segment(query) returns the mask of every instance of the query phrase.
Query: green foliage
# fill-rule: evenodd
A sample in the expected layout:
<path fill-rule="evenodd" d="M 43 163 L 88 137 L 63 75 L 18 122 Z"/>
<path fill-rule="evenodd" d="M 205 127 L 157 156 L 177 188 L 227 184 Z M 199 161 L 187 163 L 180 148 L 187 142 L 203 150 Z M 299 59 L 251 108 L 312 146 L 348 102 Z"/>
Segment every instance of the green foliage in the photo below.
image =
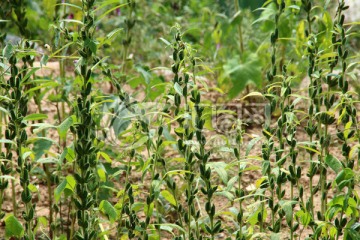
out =
<path fill-rule="evenodd" d="M 358 57 L 355 52 L 356 24 L 345 22 L 348 8 L 343 0 L 335 2 L 302 0 L 234 1 L 159 1 L 135 0 L 30 1 L 5 1 L 0 10 L 0 27 L 6 30 L 0 36 L 0 184 L 0 238 L 11 239 L 152 239 L 198 240 L 223 238 L 240 240 L 257 239 L 319 239 L 325 240 L 358 239 L 360 234 L 359 193 L 360 134 L 358 113 L 359 97 L 353 87 L 357 72 Z M 260 115 L 264 117 L 261 127 L 251 123 L 247 116 L 254 120 Z M 13 33 L 23 39 L 17 43 L 6 42 Z M 264 112 L 253 111 L 254 106 L 260 105 Z M 225 125 L 226 132 L 215 124 Z M 48 209 L 46 214 L 41 214 L 44 208 Z M 56 71 L 50 69 L 56 63 Z"/>
<path fill-rule="evenodd" d="M 13 237 L 20 238 L 24 236 L 24 229 L 22 225 L 14 215 L 10 215 L 6 217 L 5 218 L 5 238 L 9 239 Z"/>

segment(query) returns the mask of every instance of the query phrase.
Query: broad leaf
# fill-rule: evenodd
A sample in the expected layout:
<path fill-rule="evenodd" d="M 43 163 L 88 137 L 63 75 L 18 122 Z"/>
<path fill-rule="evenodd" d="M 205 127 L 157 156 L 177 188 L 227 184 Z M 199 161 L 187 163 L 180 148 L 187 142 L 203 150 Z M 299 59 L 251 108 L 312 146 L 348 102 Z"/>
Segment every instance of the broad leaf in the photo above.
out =
<path fill-rule="evenodd" d="M 18 238 L 22 238 L 24 235 L 24 229 L 22 225 L 14 215 L 10 215 L 5 218 L 5 237 L 7 238 L 11 238 L 13 237 Z"/>
<path fill-rule="evenodd" d="M 100 211 L 102 212 L 108 216 L 111 223 L 115 222 L 116 218 L 117 218 L 117 214 L 116 210 L 111 203 L 106 200 L 102 200 L 99 206 Z"/>
<path fill-rule="evenodd" d="M 330 154 L 328 154 L 325 159 L 325 163 L 330 166 L 330 168 L 334 171 L 336 172 L 334 173 L 339 173 L 342 169 L 343 167 L 341 163 L 337 158 Z"/>
<path fill-rule="evenodd" d="M 67 182 L 65 178 L 56 188 L 54 192 L 55 200 L 56 203 L 58 203 L 61 197 L 61 195 L 65 188 L 67 184 Z"/>
<path fill-rule="evenodd" d="M 224 69 L 225 77 L 230 79 L 232 85 L 228 93 L 229 98 L 233 98 L 243 91 L 248 84 L 252 83 L 256 85 L 257 87 L 261 87 L 262 81 L 261 63 L 256 55 L 253 54 L 248 56 L 248 58 L 242 61 L 238 58 L 229 59 L 223 67 Z"/>
<path fill-rule="evenodd" d="M 226 169 L 227 164 L 223 162 L 211 162 L 206 165 L 214 169 L 219 176 L 225 185 L 228 181 L 228 175 Z"/>
<path fill-rule="evenodd" d="M 144 145 L 144 143 L 146 143 L 148 139 L 148 136 L 144 136 L 141 138 L 131 146 L 127 149 L 135 149 L 140 147 Z"/>
<path fill-rule="evenodd" d="M 161 195 L 171 204 L 174 206 L 176 206 L 176 201 L 174 197 L 169 191 L 165 190 L 163 190 L 162 192 L 161 190 Z"/>
<path fill-rule="evenodd" d="M 69 129 L 73 124 L 75 117 L 74 115 L 73 115 L 69 117 L 64 120 L 58 127 L 58 132 L 61 138 L 64 139 L 66 136 L 67 132 Z"/>

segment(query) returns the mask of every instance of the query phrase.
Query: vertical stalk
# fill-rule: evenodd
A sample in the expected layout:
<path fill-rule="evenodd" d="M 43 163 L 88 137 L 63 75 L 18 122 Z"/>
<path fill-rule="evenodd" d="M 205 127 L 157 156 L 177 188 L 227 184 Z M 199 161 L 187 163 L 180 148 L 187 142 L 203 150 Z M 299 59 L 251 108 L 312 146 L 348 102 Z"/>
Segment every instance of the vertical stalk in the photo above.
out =
<path fill-rule="evenodd" d="M 242 27 L 242 23 L 240 20 L 240 23 L 238 25 L 239 43 L 240 41 L 240 54 L 243 54 L 244 50 L 243 38 Z M 235 4 L 235 10 L 237 14 L 240 11 L 239 0 L 234 0 Z"/>
<path fill-rule="evenodd" d="M 77 210 L 76 215 L 79 228 L 76 232 L 74 238 L 84 240 L 96 239 L 98 231 L 98 219 L 94 214 L 94 209 L 97 205 L 97 192 L 99 185 L 96 173 L 98 147 L 96 145 L 97 136 L 96 133 L 96 125 L 92 110 L 92 105 L 94 102 L 92 95 L 92 88 L 93 84 L 91 78 L 94 68 L 99 60 L 96 56 L 97 46 L 94 39 L 95 28 L 94 24 L 95 20 L 93 11 L 94 9 L 95 0 L 82 0 L 83 26 L 79 31 L 79 38 L 77 43 L 78 47 L 78 53 L 80 57 L 76 71 L 80 75 L 81 81 L 80 95 L 77 99 L 77 103 L 75 110 L 79 122 L 74 130 L 76 137 L 76 141 L 74 142 L 76 158 L 74 162 L 74 177 L 77 183 L 76 188 L 76 197 L 73 199 Z"/>
<path fill-rule="evenodd" d="M 278 78 L 277 73 L 277 51 L 279 36 L 279 20 L 285 8 L 285 1 L 281 0 L 280 4 L 277 0 L 272 1 L 275 5 L 277 10 L 274 18 L 275 26 L 274 32 L 272 33 L 270 38 L 271 46 L 271 69 L 267 73 L 267 79 L 269 83 L 266 97 L 269 102 L 265 109 L 267 118 L 263 128 L 263 135 L 265 139 L 262 145 L 262 157 L 263 161 L 262 166 L 262 174 L 268 177 L 267 181 L 271 189 L 271 197 L 268 201 L 269 208 L 272 210 L 271 219 L 272 225 L 271 230 L 276 233 L 280 231 L 281 225 L 281 219 L 283 215 L 279 212 L 280 219 L 275 222 L 275 215 L 279 208 L 278 203 L 275 204 L 274 194 L 275 184 L 276 182 L 276 194 L 279 202 L 285 194 L 282 189 L 282 185 L 286 180 L 285 174 L 279 170 L 275 175 L 271 171 L 271 165 L 270 158 L 273 151 L 275 152 L 276 164 L 280 170 L 286 159 L 282 155 L 284 151 L 284 141 L 283 136 L 284 126 L 286 122 L 285 117 L 285 107 L 284 103 L 279 96 L 279 92 L 271 86 L 281 86 L 281 82 L 275 82 Z M 277 128 L 275 129 L 271 127 L 271 117 L 277 107 L 280 107 L 281 115 L 277 122 Z M 260 226 L 263 231 L 264 225 L 263 212 L 261 212 L 261 216 L 258 217 L 261 226 Z M 279 143 L 274 150 L 274 137 L 276 136 Z M 263 211 L 263 205 L 261 210 Z"/>
<path fill-rule="evenodd" d="M 16 53 L 17 49 L 13 49 L 13 45 L 8 45 L 7 47 L 11 48 L 11 56 L 9 56 L 8 60 L 10 64 L 11 76 L 7 83 L 6 87 L 11 101 L 7 103 L 7 109 L 9 112 L 9 117 L 8 128 L 5 132 L 5 138 L 11 140 L 16 143 L 14 148 L 7 144 L 4 146 L 8 149 L 7 156 L 12 163 L 13 161 L 13 155 L 11 151 L 16 152 L 17 164 L 17 171 L 20 175 L 20 183 L 22 187 L 21 199 L 25 206 L 25 210 L 22 215 L 25 222 L 25 237 L 31 240 L 34 240 L 33 224 L 35 213 L 35 205 L 32 205 L 32 194 L 28 187 L 30 183 L 30 173 L 32 169 L 32 164 L 30 160 L 23 158 L 23 150 L 26 146 L 27 136 L 26 128 L 28 124 L 23 120 L 27 113 L 28 96 L 24 92 L 24 85 L 27 83 L 25 78 L 27 71 L 27 60 L 31 58 L 28 54 L 22 58 L 23 64 L 22 68 L 19 70 L 17 66 L 17 58 Z M 21 50 L 25 49 L 29 49 L 30 45 L 27 41 L 24 41 Z M 13 195 L 13 202 L 15 199 L 15 195 Z M 15 194 L 15 190 L 13 188 L 13 194 Z M 16 206 L 16 201 L 12 203 Z M 14 209 L 16 212 L 16 207 Z"/>
<path fill-rule="evenodd" d="M 242 128 L 242 124 L 241 120 L 238 120 L 237 122 L 236 133 L 237 131 L 236 138 L 236 142 L 237 146 L 234 149 L 234 153 L 236 158 L 238 162 L 238 184 L 237 188 L 235 192 L 236 196 L 239 200 L 239 212 L 237 216 L 237 221 L 239 225 L 239 230 L 236 236 L 236 239 L 241 240 L 244 238 L 242 230 L 243 226 L 243 210 L 242 201 L 243 203 L 242 197 L 245 195 L 241 185 L 242 176 L 243 168 L 244 168 L 241 163 L 241 149 L 243 145 L 243 135 L 245 131 Z"/>
<path fill-rule="evenodd" d="M 128 0 L 128 5 L 130 9 L 129 9 L 127 18 L 125 21 L 125 38 L 122 43 L 124 47 L 122 59 L 123 60 L 122 71 L 122 72 L 126 78 L 127 71 L 126 66 L 126 61 L 129 49 L 130 43 L 131 45 L 132 37 L 131 30 L 132 30 L 136 22 L 136 20 L 133 15 L 134 15 L 136 7 L 136 3 L 135 0 Z"/>
<path fill-rule="evenodd" d="M 197 190 L 194 186 L 195 175 L 194 170 L 195 159 L 190 145 L 185 144 L 186 141 L 191 141 L 194 135 L 194 131 L 190 120 L 186 118 L 182 117 L 177 119 L 180 131 L 175 128 L 175 132 L 178 137 L 177 144 L 178 142 L 178 151 L 185 159 L 184 168 L 185 172 L 184 176 L 186 183 L 186 188 L 185 192 L 187 208 L 187 211 L 181 211 L 181 208 L 176 210 L 183 215 L 182 217 L 187 227 L 187 239 L 194 239 L 194 230 L 191 226 L 192 219 L 196 222 L 199 217 L 199 212 L 196 212 L 194 204 Z M 182 116 L 191 115 L 190 107 L 188 101 L 188 94 L 191 89 L 190 77 L 188 73 L 185 73 L 189 59 L 189 49 L 186 49 L 186 43 L 182 42 L 180 30 L 178 27 L 175 37 L 175 42 L 173 45 L 173 58 L 174 62 L 172 70 L 174 74 L 172 94 L 174 95 L 174 99 L 175 107 L 174 116 L 184 115 Z M 195 83 L 195 79 L 194 64 L 192 65 L 193 75 L 192 83 Z M 199 235 L 197 226 L 195 230 L 195 236 Z M 180 103 L 184 102 L 183 107 Z M 186 239 L 186 235 L 182 236 Z M 183 76 L 180 76 L 182 72 Z"/>

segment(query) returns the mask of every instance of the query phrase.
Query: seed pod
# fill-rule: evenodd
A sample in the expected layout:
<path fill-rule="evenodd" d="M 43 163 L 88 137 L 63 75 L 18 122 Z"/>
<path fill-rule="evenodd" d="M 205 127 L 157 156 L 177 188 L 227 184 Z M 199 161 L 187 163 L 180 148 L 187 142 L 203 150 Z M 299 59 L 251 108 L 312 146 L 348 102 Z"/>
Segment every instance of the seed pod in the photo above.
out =
<path fill-rule="evenodd" d="M 342 89 L 342 92 L 345 94 L 348 90 L 348 81 L 346 81 L 345 80 L 344 85 Z"/>
<path fill-rule="evenodd" d="M 237 159 L 239 159 L 240 158 L 238 149 L 236 148 L 234 148 L 234 154 Z"/>
<path fill-rule="evenodd" d="M 271 44 L 274 45 L 275 45 L 276 41 L 275 35 L 273 32 L 271 35 L 270 41 L 271 39 Z"/>
<path fill-rule="evenodd" d="M 267 78 L 270 83 L 273 79 L 273 76 L 270 72 L 269 70 L 267 73 Z"/>
<path fill-rule="evenodd" d="M 180 33 L 176 33 L 175 38 L 176 41 L 181 41 L 181 38 Z"/>
<path fill-rule="evenodd" d="M 91 82 L 88 82 L 86 86 L 85 95 L 90 95 L 92 89 L 92 85 Z"/>
<path fill-rule="evenodd" d="M 303 186 L 300 186 L 299 193 L 300 198 L 304 197 L 303 196 L 304 189 Z"/>
<path fill-rule="evenodd" d="M 173 54 L 173 60 L 176 61 L 177 61 L 177 55 L 178 53 L 177 49 L 174 49 Z"/>
<path fill-rule="evenodd" d="M 180 50 L 179 53 L 179 57 L 180 61 L 184 60 L 184 50 Z"/>
<path fill-rule="evenodd" d="M 275 76 L 276 76 L 277 70 L 277 68 L 274 64 L 272 71 L 272 75 Z"/>
<path fill-rule="evenodd" d="M 90 79 L 92 71 L 90 70 L 92 69 L 89 69 L 86 74 L 85 80 L 86 82 Z"/>
<path fill-rule="evenodd" d="M 276 57 L 274 53 L 271 58 L 272 64 L 275 65 Z"/>
<path fill-rule="evenodd" d="M 183 95 L 186 99 L 188 93 L 187 90 L 187 85 L 185 85 L 183 89 Z"/>
<path fill-rule="evenodd" d="M 268 200 L 268 204 L 270 209 L 273 209 L 273 199 L 269 198 Z"/>
<path fill-rule="evenodd" d="M 339 21 L 340 25 L 343 25 L 344 24 L 345 16 L 343 13 L 340 18 L 340 23 Z"/>

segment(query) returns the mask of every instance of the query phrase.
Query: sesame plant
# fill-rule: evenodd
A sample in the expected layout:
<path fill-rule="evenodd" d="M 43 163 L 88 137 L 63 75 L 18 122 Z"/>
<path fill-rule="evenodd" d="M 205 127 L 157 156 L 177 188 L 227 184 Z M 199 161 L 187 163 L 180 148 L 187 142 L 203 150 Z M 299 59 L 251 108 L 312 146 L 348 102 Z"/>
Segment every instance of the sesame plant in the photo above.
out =
<path fill-rule="evenodd" d="M 294 239 L 323 240 L 360 239 L 359 161 L 360 156 L 359 97 L 354 87 L 357 77 L 359 58 L 352 38 L 357 36 L 355 24 L 346 21 L 350 10 L 344 0 L 331 1 L 321 0 L 267 0 L 254 14 L 242 8 L 244 1 L 218 1 L 212 5 L 207 1 L 174 1 L 114 0 L 50 1 L 17 1 L 2 2 L 0 25 L 6 31 L 0 32 L 0 150 L 0 239 L 173 239 L 177 240 L 234 239 L 240 240 L 261 239 Z M 253 102 L 261 106 L 254 114 L 246 113 Z M 44 18 L 49 22 L 50 31 L 42 34 Z M 9 42 L 12 33 L 19 37 L 19 42 Z M 28 12 L 39 12 L 39 22 Z M 258 116 L 264 116 L 259 125 L 253 124 Z"/>
<path fill-rule="evenodd" d="M 25 223 L 25 230 L 24 237 L 27 239 L 35 239 L 35 235 L 33 231 L 35 224 L 35 208 L 36 204 L 31 203 L 34 191 L 34 185 L 30 184 L 31 172 L 34 166 L 32 161 L 31 152 L 28 147 L 29 143 L 26 129 L 28 128 L 28 121 L 33 119 L 28 113 L 27 103 L 29 98 L 27 93 L 24 90 L 29 80 L 31 72 L 29 74 L 27 64 L 33 54 L 28 41 L 23 41 L 18 48 L 11 45 L 6 46 L 3 53 L 10 65 L 10 77 L 7 81 L 3 83 L 3 89 L 7 91 L 8 95 L 3 103 L 8 115 L 8 126 L 5 132 L 5 146 L 6 150 L 4 155 L 6 160 L 2 166 L 2 173 L 7 176 L 13 172 L 18 173 L 20 178 L 20 184 L 22 188 L 21 196 L 21 200 L 25 207 L 21 214 L 22 218 Z M 16 216 L 18 208 L 15 192 L 15 181 L 13 181 L 12 195 L 13 201 L 13 215 L 10 221 L 16 222 Z M 23 66 L 20 68 L 16 65 L 21 58 Z M 3 188 L 9 184 L 5 177 L 5 182 L 3 182 Z M 16 162 L 12 161 L 16 158 Z"/>

